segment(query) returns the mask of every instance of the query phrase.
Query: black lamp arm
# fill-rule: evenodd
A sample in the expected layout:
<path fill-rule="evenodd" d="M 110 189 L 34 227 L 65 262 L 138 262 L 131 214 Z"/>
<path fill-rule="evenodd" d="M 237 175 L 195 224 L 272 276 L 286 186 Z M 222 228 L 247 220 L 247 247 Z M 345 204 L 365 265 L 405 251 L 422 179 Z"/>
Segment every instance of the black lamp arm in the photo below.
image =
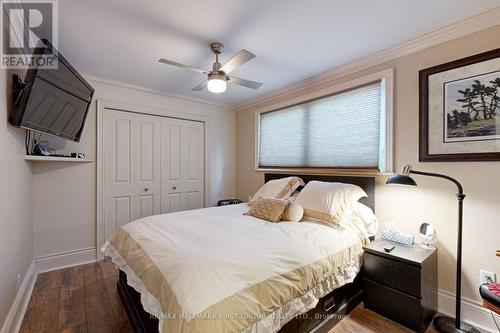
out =
<path fill-rule="evenodd" d="M 462 235 L 463 213 L 463 203 L 465 196 L 462 185 L 454 178 L 444 175 L 435 173 L 418 171 L 410 169 L 409 173 L 445 179 L 454 183 L 458 189 L 457 200 L 458 198 L 458 222 L 457 257 L 456 284 L 456 292 L 455 299 L 456 297 L 454 325 L 456 329 L 452 331 L 454 332 L 477 332 L 473 329 L 466 329 L 462 330 L 461 315 L 461 281 L 462 259 Z M 451 318 L 447 318 L 439 316 L 435 318 L 435 323 L 439 331 L 446 332 L 452 332 L 450 329 L 446 323 L 454 319 Z"/>
<path fill-rule="evenodd" d="M 452 182 L 457 186 L 458 190 L 458 196 L 463 198 L 465 195 L 463 192 L 463 188 L 461 184 L 455 179 L 449 176 L 441 174 L 435 173 L 418 171 L 414 170 L 411 170 L 410 173 L 415 174 L 421 175 L 434 177 L 446 179 Z"/>

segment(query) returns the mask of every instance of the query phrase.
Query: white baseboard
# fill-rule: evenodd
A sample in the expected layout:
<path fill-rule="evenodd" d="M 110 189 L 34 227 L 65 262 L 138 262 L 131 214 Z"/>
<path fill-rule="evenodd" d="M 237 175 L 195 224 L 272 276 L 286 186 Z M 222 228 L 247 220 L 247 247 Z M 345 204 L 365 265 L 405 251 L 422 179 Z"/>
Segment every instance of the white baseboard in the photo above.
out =
<path fill-rule="evenodd" d="M 491 312 L 483 307 L 479 302 L 462 297 L 461 306 L 461 319 L 466 322 L 474 326 L 484 333 L 495 333 L 498 332 L 491 316 Z M 455 294 L 442 290 L 438 290 L 438 311 L 443 314 L 448 315 L 453 317 L 455 313 Z M 497 317 L 497 322 L 500 318 L 500 317 Z"/>
<path fill-rule="evenodd" d="M 19 288 L 18 292 L 1 328 L 0 333 L 17 333 L 20 329 L 36 280 L 38 274 L 49 271 L 65 268 L 82 264 L 90 263 L 96 261 L 96 248 L 84 249 L 35 258 L 29 267 Z"/>
<path fill-rule="evenodd" d="M 1 333 L 17 333 L 20 329 L 24 316 L 30 300 L 33 288 L 35 284 L 37 275 L 36 268 L 36 264 L 35 260 L 33 260 L 25 274 L 22 283 L 20 284 L 18 292 L 14 300 L 2 326 L 0 330 Z"/>
<path fill-rule="evenodd" d="M 88 249 L 83 249 L 50 255 L 36 258 L 36 269 L 37 273 L 40 273 L 60 269 L 78 265 L 83 264 L 94 262 L 96 261 L 96 248 L 86 248 Z"/>

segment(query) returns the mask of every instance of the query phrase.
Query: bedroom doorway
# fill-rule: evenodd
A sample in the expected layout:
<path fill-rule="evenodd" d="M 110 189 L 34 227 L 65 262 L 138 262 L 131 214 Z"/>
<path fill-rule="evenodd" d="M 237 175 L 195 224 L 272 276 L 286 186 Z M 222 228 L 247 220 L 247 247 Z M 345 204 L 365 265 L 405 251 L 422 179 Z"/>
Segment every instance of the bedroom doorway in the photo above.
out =
<path fill-rule="evenodd" d="M 101 167 L 102 178 L 102 209 L 103 227 L 99 239 L 104 240 L 117 228 L 129 222 L 142 217 L 204 207 L 204 122 L 188 120 L 104 108 L 102 116 L 102 134 L 101 138 L 102 156 Z"/>

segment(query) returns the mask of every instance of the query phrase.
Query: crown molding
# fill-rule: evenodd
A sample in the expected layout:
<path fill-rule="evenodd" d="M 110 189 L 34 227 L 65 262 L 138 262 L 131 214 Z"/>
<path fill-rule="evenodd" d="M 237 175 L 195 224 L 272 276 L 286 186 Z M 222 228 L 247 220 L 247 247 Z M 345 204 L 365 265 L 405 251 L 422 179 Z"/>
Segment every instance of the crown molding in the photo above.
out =
<path fill-rule="evenodd" d="M 266 94 L 246 102 L 239 104 L 235 107 L 235 111 L 242 111 L 271 104 L 276 100 L 285 98 L 289 95 L 295 95 L 305 89 L 310 89 L 314 87 L 350 74 L 364 70 L 429 48 L 495 26 L 500 24 L 500 7 L 479 14 L 402 43 L 344 65 L 332 69 L 328 71 L 305 79 L 296 83 Z"/>
<path fill-rule="evenodd" d="M 170 93 L 145 87 L 122 82 L 108 79 L 88 74 L 83 73 L 82 76 L 87 80 L 97 84 L 109 87 L 120 89 L 131 90 L 137 92 L 154 95 L 158 96 L 184 100 L 190 102 L 207 105 L 214 107 L 230 110 L 234 110 L 230 105 L 213 102 L 198 98 L 182 95 Z"/>

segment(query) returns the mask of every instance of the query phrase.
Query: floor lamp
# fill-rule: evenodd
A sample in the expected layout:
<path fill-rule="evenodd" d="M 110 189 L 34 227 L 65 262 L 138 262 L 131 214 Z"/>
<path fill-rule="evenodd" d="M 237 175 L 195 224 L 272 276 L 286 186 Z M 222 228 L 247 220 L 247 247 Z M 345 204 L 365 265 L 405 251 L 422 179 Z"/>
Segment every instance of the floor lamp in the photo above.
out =
<path fill-rule="evenodd" d="M 434 317 L 434 325 L 439 331 L 447 333 L 450 332 L 457 333 L 466 332 L 481 333 L 475 327 L 460 320 L 461 314 L 461 275 L 462 253 L 462 239 L 463 205 L 463 201 L 465 197 L 461 184 L 455 179 L 445 175 L 434 173 L 417 171 L 412 169 L 411 165 L 405 165 L 402 169 L 401 173 L 393 176 L 388 179 L 386 184 L 392 184 L 416 186 L 418 184 L 409 176 L 413 174 L 434 177 L 446 179 L 454 183 L 458 189 L 457 200 L 458 198 L 458 230 L 457 253 L 456 286 L 456 307 L 455 318 L 440 316 Z"/>

